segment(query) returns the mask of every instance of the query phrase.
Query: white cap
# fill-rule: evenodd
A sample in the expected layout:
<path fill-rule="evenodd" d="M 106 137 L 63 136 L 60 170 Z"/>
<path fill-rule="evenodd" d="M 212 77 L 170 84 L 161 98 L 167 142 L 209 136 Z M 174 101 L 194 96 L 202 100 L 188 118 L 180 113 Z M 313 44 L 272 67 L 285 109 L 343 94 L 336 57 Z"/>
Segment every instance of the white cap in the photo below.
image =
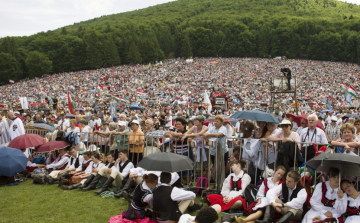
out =
<path fill-rule="evenodd" d="M 135 124 L 139 125 L 139 121 L 138 120 L 134 120 L 131 122 L 131 124 L 135 123 Z"/>
<path fill-rule="evenodd" d="M 126 126 L 126 122 L 124 121 L 119 121 L 118 124 L 120 126 Z"/>
<path fill-rule="evenodd" d="M 336 116 L 332 116 L 331 119 L 331 121 L 338 121 L 337 117 Z"/>
<path fill-rule="evenodd" d="M 14 114 L 20 114 L 20 112 L 19 111 L 15 111 Z"/>
<path fill-rule="evenodd" d="M 281 123 L 278 125 L 291 125 L 292 124 L 290 120 L 286 119 L 283 119 Z"/>

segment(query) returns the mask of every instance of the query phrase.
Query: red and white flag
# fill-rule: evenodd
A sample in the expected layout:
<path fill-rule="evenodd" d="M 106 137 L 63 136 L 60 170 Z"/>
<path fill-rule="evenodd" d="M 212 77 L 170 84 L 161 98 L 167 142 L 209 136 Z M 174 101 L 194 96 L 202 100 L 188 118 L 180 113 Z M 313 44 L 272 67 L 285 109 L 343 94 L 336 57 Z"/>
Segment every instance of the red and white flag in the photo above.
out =
<path fill-rule="evenodd" d="M 75 107 L 74 102 L 73 102 L 71 97 L 70 94 L 69 90 L 67 90 L 68 101 L 68 105 L 70 113 L 73 114 L 74 114 L 74 111 Z"/>

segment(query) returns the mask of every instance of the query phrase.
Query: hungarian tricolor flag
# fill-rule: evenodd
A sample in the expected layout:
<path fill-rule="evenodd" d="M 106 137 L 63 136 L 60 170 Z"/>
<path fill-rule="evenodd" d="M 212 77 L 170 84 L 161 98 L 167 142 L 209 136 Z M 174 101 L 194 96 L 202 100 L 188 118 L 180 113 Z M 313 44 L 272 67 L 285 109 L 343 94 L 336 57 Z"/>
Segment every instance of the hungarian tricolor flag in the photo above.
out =
<path fill-rule="evenodd" d="M 97 91 L 97 92 L 101 92 L 102 91 L 104 87 L 102 85 L 98 84 Z"/>
<path fill-rule="evenodd" d="M 347 85 L 342 82 L 341 86 L 341 90 L 345 93 L 349 92 L 348 91 L 348 89 Z"/>
<path fill-rule="evenodd" d="M 123 98 L 120 98 L 120 102 L 128 104 L 131 103 L 129 101 Z"/>
<path fill-rule="evenodd" d="M 47 92 L 46 94 L 45 90 L 41 90 L 40 95 L 45 96 L 43 97 L 48 97 Z"/>
<path fill-rule="evenodd" d="M 99 98 L 97 99 L 101 98 L 99 94 L 97 93 L 95 93 L 95 98 Z"/>
<path fill-rule="evenodd" d="M 356 98 L 358 98 L 356 91 L 353 86 L 350 86 L 348 89 L 348 93 L 352 96 Z"/>
<path fill-rule="evenodd" d="M 137 90 L 137 96 L 139 97 L 148 95 L 145 93 L 145 92 Z"/>
<path fill-rule="evenodd" d="M 120 100 L 120 98 L 111 93 L 109 96 L 114 100 Z"/>
<path fill-rule="evenodd" d="M 74 114 L 74 111 L 75 107 L 74 102 L 73 102 L 71 97 L 70 94 L 69 90 L 67 90 L 68 100 L 68 104 L 70 113 L 73 114 Z"/>

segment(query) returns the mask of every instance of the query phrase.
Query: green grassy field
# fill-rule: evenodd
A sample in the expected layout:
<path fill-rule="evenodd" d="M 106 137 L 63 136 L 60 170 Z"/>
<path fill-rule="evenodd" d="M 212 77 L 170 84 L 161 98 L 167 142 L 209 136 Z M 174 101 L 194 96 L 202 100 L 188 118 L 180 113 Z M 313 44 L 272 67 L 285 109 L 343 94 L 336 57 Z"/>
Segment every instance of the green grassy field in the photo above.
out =
<path fill-rule="evenodd" d="M 119 215 L 128 208 L 128 202 L 123 199 L 118 199 L 110 197 L 106 198 L 96 195 L 92 191 L 84 192 L 78 189 L 72 190 L 63 190 L 56 185 L 43 185 L 33 184 L 33 179 L 28 180 L 16 186 L 12 186 L 0 187 L 0 223 L 23 223 L 28 222 L 43 223 L 60 223 L 64 222 L 71 223 L 83 222 L 90 223 L 106 223 L 110 217 Z M 200 201 L 200 197 L 196 197 L 196 202 Z M 197 214 L 193 211 L 192 216 Z"/>
<path fill-rule="evenodd" d="M 106 198 L 102 198 L 94 194 L 93 191 L 85 192 L 78 189 L 74 190 L 63 190 L 55 185 L 36 185 L 32 183 L 32 178 L 16 186 L 12 186 L 0 187 L 0 223 L 18 223 L 33 222 L 40 223 L 71 222 L 104 223 L 108 221 L 109 217 L 121 214 L 123 210 L 127 209 L 128 203 L 124 199 Z"/>

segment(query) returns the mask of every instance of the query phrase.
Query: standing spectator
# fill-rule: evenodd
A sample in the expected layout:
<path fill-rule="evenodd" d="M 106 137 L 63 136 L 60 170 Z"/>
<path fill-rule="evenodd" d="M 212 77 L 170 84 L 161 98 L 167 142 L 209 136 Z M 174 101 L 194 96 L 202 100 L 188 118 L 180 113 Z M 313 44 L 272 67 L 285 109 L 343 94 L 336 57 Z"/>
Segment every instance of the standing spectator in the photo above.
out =
<path fill-rule="evenodd" d="M 360 141 L 360 119 L 356 119 L 355 124 L 356 127 L 357 125 L 357 130 L 355 132 L 355 139 L 359 141 Z"/>
<path fill-rule="evenodd" d="M 325 132 L 328 142 L 331 143 L 331 141 L 339 139 L 340 135 L 340 129 L 337 124 L 338 119 L 334 116 L 332 116 L 331 119 L 331 123 L 329 123 L 326 127 Z"/>
<path fill-rule="evenodd" d="M 301 125 L 297 130 L 296 132 L 300 135 L 302 130 L 308 126 L 308 122 L 307 119 L 302 118 L 300 122 L 300 126 Z"/>
<path fill-rule="evenodd" d="M 308 127 L 303 129 L 301 133 L 300 138 L 301 142 L 306 142 L 301 146 L 303 146 L 302 150 L 302 154 L 304 157 L 306 152 L 307 153 L 306 160 L 308 160 L 314 157 L 315 155 L 315 150 L 312 144 L 315 143 L 324 144 L 328 144 L 328 140 L 327 139 L 324 131 L 316 126 L 317 120 L 318 122 L 318 116 L 317 118 L 316 114 L 312 114 L 308 116 Z M 307 147 L 307 152 L 305 151 L 306 149 Z"/>
<path fill-rule="evenodd" d="M 10 140 L 12 140 L 18 136 L 25 134 L 25 131 L 23 123 L 20 118 L 17 117 L 11 112 L 8 113 L 8 118 L 11 122 L 9 129 L 9 134 Z"/>
<path fill-rule="evenodd" d="M 354 138 L 355 129 L 353 125 L 349 123 L 345 123 L 340 129 L 343 136 L 342 139 L 336 141 L 332 141 L 330 145 L 337 146 L 337 152 L 344 152 L 348 154 L 353 154 L 359 155 L 357 147 L 359 147 L 360 143 L 355 139 Z M 338 147 L 343 147 L 343 149 L 341 148 Z"/>
<path fill-rule="evenodd" d="M 80 122 L 81 128 L 82 126 L 81 131 L 80 139 L 85 145 L 89 140 L 89 136 L 92 132 L 91 128 L 88 124 L 88 123 L 85 119 L 81 119 Z"/>
<path fill-rule="evenodd" d="M 133 120 L 130 124 L 131 132 L 129 132 L 129 145 L 130 149 L 129 160 L 134 163 L 134 167 L 135 166 L 141 161 L 143 157 L 144 145 L 144 134 L 139 128 L 139 121 L 137 120 Z"/>
<path fill-rule="evenodd" d="M 64 113 L 60 115 L 61 119 L 60 121 L 59 121 L 57 126 L 58 130 L 65 131 L 66 131 L 66 130 L 70 125 L 69 121 L 70 120 L 66 119 L 66 115 Z"/>
<path fill-rule="evenodd" d="M 168 112 L 166 115 L 166 125 L 170 125 L 173 126 L 172 121 L 173 119 L 170 113 Z"/>

